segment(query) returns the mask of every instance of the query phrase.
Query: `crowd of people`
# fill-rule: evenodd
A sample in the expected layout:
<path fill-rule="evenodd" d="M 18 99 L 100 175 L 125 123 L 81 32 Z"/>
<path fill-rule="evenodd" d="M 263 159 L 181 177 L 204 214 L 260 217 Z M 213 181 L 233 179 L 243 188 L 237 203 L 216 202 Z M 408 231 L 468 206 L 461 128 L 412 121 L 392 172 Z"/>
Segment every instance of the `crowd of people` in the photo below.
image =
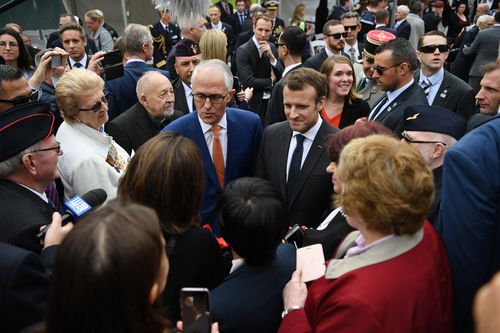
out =
<path fill-rule="evenodd" d="M 306 18 L 306 5 L 298 4 L 289 23 L 278 17 L 280 2 L 272 0 L 259 4 L 244 0 L 222 0 L 197 11 L 203 1 L 158 4 L 159 21 L 149 26 L 130 23 L 119 37 L 99 9 L 86 11 L 83 21 L 69 13 L 60 14 L 59 29 L 50 35 L 42 51 L 32 47 L 17 22 L 0 29 L 0 306 L 0 332 L 160 332 L 189 331 L 180 298 L 185 287 L 209 289 L 211 324 L 199 319 L 204 332 L 497 332 L 500 328 L 500 277 L 494 277 L 500 266 L 500 15 L 496 1 L 480 3 L 416 0 L 391 8 L 386 0 L 360 2 L 341 0 L 332 8 L 319 0 L 315 27 Z M 311 280 L 303 263 L 319 261 L 321 276 Z M 301 234 L 301 242 L 286 242 L 290 228 Z M 97 201 L 89 199 L 97 188 L 106 195 Z"/>

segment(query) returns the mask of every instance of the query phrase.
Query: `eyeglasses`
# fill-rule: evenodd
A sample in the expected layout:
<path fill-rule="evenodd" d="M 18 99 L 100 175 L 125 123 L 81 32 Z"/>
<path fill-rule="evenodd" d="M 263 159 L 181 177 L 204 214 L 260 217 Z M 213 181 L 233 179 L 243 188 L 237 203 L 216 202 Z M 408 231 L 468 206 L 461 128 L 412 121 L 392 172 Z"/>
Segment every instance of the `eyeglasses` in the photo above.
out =
<path fill-rule="evenodd" d="M 38 100 L 38 90 L 34 89 L 33 88 L 28 96 L 25 96 L 18 97 L 9 100 L 1 99 L 0 98 L 0 102 L 7 103 L 11 104 L 15 106 L 28 103 L 33 102 Z"/>
<path fill-rule="evenodd" d="M 108 98 L 109 93 L 105 91 L 103 97 L 102 95 L 101 100 L 96 102 L 92 107 L 85 109 L 79 109 L 79 111 L 91 111 L 95 113 L 96 112 L 100 111 L 103 103 L 106 104 L 108 103 L 107 96 Z"/>
<path fill-rule="evenodd" d="M 350 30 L 352 31 L 356 30 L 358 26 L 357 25 L 347 26 L 344 25 L 344 27 L 346 31 Z"/>
<path fill-rule="evenodd" d="M 31 152 L 34 152 L 32 153 L 37 152 L 50 151 L 55 150 L 57 154 L 60 154 L 61 149 L 61 145 L 60 142 L 57 142 L 57 146 L 49 148 L 35 150 Z"/>
<path fill-rule="evenodd" d="M 333 37 L 333 39 L 339 40 L 342 36 L 342 38 L 346 38 L 348 34 L 347 32 L 342 32 L 344 33 L 336 33 L 330 34 L 326 34 L 326 36 Z"/>
<path fill-rule="evenodd" d="M 205 103 L 206 99 L 208 98 L 212 104 L 218 104 L 222 103 L 224 99 L 229 93 L 228 91 L 225 95 L 221 95 L 217 94 L 213 95 L 207 95 L 200 93 L 193 94 L 194 99 L 196 102 Z"/>
<path fill-rule="evenodd" d="M 408 143 L 429 143 L 436 144 L 438 143 L 443 145 L 446 146 L 447 144 L 443 142 L 439 141 L 425 141 L 415 140 L 408 135 L 406 131 L 403 131 L 401 134 L 403 140 Z"/>
<path fill-rule="evenodd" d="M 448 45 L 444 44 L 441 45 L 432 45 L 422 46 L 419 50 L 423 53 L 434 53 L 437 48 L 441 53 L 442 53 L 450 51 Z"/>
<path fill-rule="evenodd" d="M 379 75 L 383 75 L 386 71 L 390 69 L 398 66 L 402 64 L 403 62 L 396 64 L 392 66 L 388 67 L 387 68 L 376 65 L 374 65 L 372 66 L 372 70 L 377 72 Z"/>
<path fill-rule="evenodd" d="M 19 46 L 20 45 L 16 42 L 12 42 L 0 41 L 0 48 L 4 48 L 8 45 L 11 48 L 15 48 Z"/>

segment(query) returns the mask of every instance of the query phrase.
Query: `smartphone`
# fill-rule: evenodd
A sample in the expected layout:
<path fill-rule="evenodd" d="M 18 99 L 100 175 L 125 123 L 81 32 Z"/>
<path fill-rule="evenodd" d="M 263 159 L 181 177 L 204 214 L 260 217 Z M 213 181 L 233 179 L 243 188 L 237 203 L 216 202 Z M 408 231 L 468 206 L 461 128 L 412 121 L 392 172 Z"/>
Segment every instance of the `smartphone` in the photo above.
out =
<path fill-rule="evenodd" d="M 59 54 L 56 54 L 52 55 L 50 67 L 52 68 L 56 68 L 62 66 L 62 56 Z"/>
<path fill-rule="evenodd" d="M 209 298 L 209 290 L 205 288 L 182 288 L 180 292 L 180 300 L 181 314 L 183 322 L 183 332 L 188 333 L 210 333 L 211 329 L 210 309 Z"/>
<path fill-rule="evenodd" d="M 121 64 L 122 62 L 122 58 L 120 50 L 115 50 L 105 54 L 102 61 L 101 61 L 103 69 L 117 64 Z"/>
<path fill-rule="evenodd" d="M 298 224 L 295 224 L 285 236 L 284 238 L 285 242 L 289 243 L 294 244 L 297 249 L 303 246 L 304 234 L 302 230 Z"/>

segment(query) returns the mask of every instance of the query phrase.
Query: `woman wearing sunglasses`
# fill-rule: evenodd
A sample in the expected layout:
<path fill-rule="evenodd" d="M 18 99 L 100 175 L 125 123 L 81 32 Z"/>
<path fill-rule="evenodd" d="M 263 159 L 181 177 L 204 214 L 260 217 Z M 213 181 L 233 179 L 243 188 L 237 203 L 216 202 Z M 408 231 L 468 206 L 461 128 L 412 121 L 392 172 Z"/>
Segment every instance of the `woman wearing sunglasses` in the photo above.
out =
<path fill-rule="evenodd" d="M 64 120 L 57 133 L 56 137 L 65 152 L 64 158 L 59 159 L 58 168 L 60 172 L 66 199 L 71 198 L 76 195 L 82 195 L 95 188 L 101 188 L 106 191 L 108 201 L 116 196 L 116 192 L 119 180 L 123 174 L 130 158 L 127 152 L 121 147 L 109 136 L 104 131 L 104 125 L 108 120 L 108 110 L 106 94 L 103 90 L 104 82 L 98 75 L 91 71 L 82 69 L 73 69 L 62 76 L 56 87 L 56 99 L 59 106 Z"/>
<path fill-rule="evenodd" d="M 356 90 L 355 85 L 356 79 L 353 65 L 348 57 L 340 55 L 333 55 L 326 60 L 321 67 L 320 72 L 326 76 L 328 84 L 328 93 L 325 108 L 320 112 L 323 119 L 333 126 L 341 129 L 347 126 L 354 124 L 358 118 L 367 117 L 370 111 L 370 107 L 368 103 L 362 99 Z"/>

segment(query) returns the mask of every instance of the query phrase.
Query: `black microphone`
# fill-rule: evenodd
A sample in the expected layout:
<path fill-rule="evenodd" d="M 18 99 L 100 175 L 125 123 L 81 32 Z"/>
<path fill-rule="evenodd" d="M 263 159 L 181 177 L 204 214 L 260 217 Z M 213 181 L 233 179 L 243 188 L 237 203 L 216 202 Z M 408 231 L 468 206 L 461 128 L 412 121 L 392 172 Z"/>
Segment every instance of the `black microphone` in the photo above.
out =
<path fill-rule="evenodd" d="M 107 198 L 107 193 L 103 189 L 100 188 L 89 191 L 82 196 L 77 195 L 64 203 L 66 210 L 62 217 L 62 226 L 70 222 L 76 222 L 80 218 L 85 215 L 94 208 L 100 206 Z M 41 232 L 37 234 L 37 237 L 41 239 L 44 238 L 50 224 L 49 222 Z"/>

